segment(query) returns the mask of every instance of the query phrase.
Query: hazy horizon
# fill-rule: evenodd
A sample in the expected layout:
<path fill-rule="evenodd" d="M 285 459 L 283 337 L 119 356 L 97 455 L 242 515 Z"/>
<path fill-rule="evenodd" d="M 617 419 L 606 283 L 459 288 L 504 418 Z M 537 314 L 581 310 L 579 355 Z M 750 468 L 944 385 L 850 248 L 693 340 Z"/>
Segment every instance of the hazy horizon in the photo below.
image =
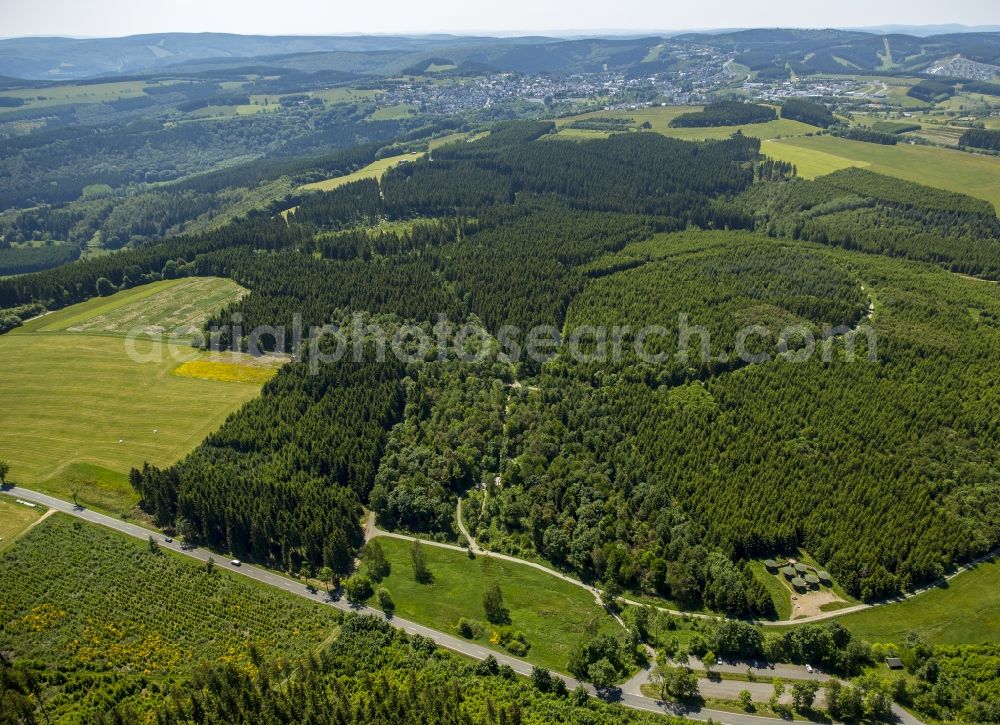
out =
<path fill-rule="evenodd" d="M 984 26 L 1000 24 L 1000 6 L 993 0 L 956 0 L 946 6 L 924 0 L 886 0 L 874 8 L 871 3 L 849 0 L 832 7 L 806 7 L 792 0 L 752 3 L 734 0 L 676 7 L 639 0 L 626 0 L 615 5 L 612 13 L 606 5 L 558 0 L 543 4 L 520 0 L 512 0 L 502 5 L 443 0 L 430 7 L 392 0 L 377 5 L 360 3 L 335 6 L 316 0 L 302 0 L 277 6 L 264 0 L 208 0 L 174 0 L 153 3 L 122 0 L 98 0 L 84 5 L 72 0 L 43 0 L 33 3 L 20 3 L 0 10 L 3 39 L 30 37 L 104 38 L 176 32 L 280 36 L 385 35 L 604 35 L 628 35 L 766 27 L 805 28 L 863 28 L 900 25 L 912 26 L 945 25 Z"/>

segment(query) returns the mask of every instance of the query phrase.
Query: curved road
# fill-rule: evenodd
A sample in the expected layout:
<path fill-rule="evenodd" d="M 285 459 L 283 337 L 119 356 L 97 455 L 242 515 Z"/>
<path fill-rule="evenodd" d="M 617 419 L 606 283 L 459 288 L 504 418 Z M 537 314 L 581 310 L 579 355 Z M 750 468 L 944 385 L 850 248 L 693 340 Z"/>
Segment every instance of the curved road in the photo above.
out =
<path fill-rule="evenodd" d="M 217 567 L 255 580 L 303 598 L 349 612 L 385 617 L 381 611 L 363 606 L 350 605 L 346 600 L 333 600 L 324 592 L 309 590 L 300 582 L 267 569 L 249 564 L 235 567 L 223 555 L 197 547 L 183 548 L 176 542 L 168 544 L 158 532 L 87 509 L 48 495 L 9 485 L 0 489 L 1 493 L 50 508 L 144 541 L 153 536 L 162 547 L 202 562 L 214 559 Z M 634 709 L 732 725 L 775 725 L 775 719 L 700 708 L 690 708 L 660 701 L 640 695 L 638 685 L 616 691 L 608 698 Z M 499 663 L 509 665 L 518 674 L 530 676 L 533 666 L 525 661 L 484 647 L 452 635 L 397 617 L 385 618 L 394 626 L 410 634 L 417 634 L 430 638 L 443 647 L 478 660 L 492 655 Z M 593 695 L 598 695 L 594 687 L 559 673 L 552 673 L 565 681 L 571 690 L 582 684 Z M 699 684 L 702 694 L 712 697 L 717 683 L 701 678 Z M 723 681 L 717 694 L 724 697 L 732 686 Z M 432 542 L 423 543 L 464 551 L 460 547 Z M 503 557 L 519 563 L 531 564 L 509 557 Z M 633 678 L 629 682 L 641 683 L 640 678 Z M 400 535 L 385 534 L 405 538 Z"/>

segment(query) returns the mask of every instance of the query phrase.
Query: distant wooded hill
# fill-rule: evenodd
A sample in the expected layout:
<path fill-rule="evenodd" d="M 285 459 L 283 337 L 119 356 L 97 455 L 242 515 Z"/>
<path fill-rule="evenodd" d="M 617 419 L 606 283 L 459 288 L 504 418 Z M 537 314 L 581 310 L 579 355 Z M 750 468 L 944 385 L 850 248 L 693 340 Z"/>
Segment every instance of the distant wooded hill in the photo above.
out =
<path fill-rule="evenodd" d="M 675 61 L 669 52 L 649 52 L 665 43 L 667 50 L 682 50 L 695 44 L 738 53 L 740 62 L 754 69 L 791 65 L 797 72 L 920 71 L 936 61 L 958 55 L 982 63 L 1000 65 L 1000 32 L 953 33 L 928 37 L 835 30 L 757 29 L 714 34 L 689 33 L 668 38 L 652 37 L 561 39 L 537 36 L 506 38 L 441 35 L 417 36 L 248 36 L 213 33 L 170 33 L 101 39 L 31 38 L 0 40 L 0 76 L 40 80 L 71 80 L 100 76 L 143 73 L 192 62 L 207 68 L 267 57 L 278 66 L 312 71 L 318 68 L 377 75 L 425 65 L 437 58 L 447 58 L 459 67 L 533 73 L 540 72 L 654 71 L 667 69 Z"/>

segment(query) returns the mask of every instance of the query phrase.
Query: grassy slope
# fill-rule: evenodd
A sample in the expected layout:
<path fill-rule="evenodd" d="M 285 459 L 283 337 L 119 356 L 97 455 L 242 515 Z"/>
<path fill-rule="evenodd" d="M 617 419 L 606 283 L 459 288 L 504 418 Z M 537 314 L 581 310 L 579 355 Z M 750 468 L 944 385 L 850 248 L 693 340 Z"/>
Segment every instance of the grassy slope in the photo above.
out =
<path fill-rule="evenodd" d="M 948 587 L 932 590 L 900 603 L 877 607 L 836 619 L 864 639 L 875 642 L 901 641 L 910 630 L 918 631 L 928 642 L 935 644 L 979 643 L 983 641 L 1000 642 L 1000 563 L 995 561 L 978 565 L 974 570 L 964 572 L 949 582 Z"/>
<path fill-rule="evenodd" d="M 0 421 L 0 451 L 12 462 L 11 479 L 68 498 L 72 483 L 60 475 L 70 463 L 86 463 L 123 474 L 146 461 L 162 466 L 170 464 L 194 448 L 207 434 L 216 429 L 233 410 L 259 393 L 260 385 L 202 380 L 171 375 L 178 362 L 169 357 L 159 362 L 133 363 L 121 339 L 81 335 L 20 335 L 0 338 L 0 358 L 5 359 L 4 374 L 0 379 L 0 397 L 4 402 L 4 414 Z M 81 502 L 101 506 L 102 502 L 94 499 L 88 485 L 81 493 Z M 122 509 L 104 503 L 103 507 L 117 513 Z"/>
<path fill-rule="evenodd" d="M 191 450 L 235 409 L 259 393 L 260 384 L 201 380 L 172 374 L 181 361 L 171 356 L 165 345 L 155 361 L 133 361 L 124 338 L 106 331 L 99 335 L 65 332 L 66 328 L 96 324 L 87 321 L 100 317 L 106 327 L 126 329 L 169 320 L 181 324 L 196 322 L 220 300 L 212 289 L 231 296 L 241 289 L 226 280 L 173 280 L 123 291 L 107 298 L 98 298 L 31 321 L 11 334 L 0 336 L 0 359 L 4 360 L 0 391 L 5 413 L 0 418 L 0 454 L 12 463 L 11 480 L 68 499 L 76 489 L 80 503 L 116 514 L 131 507 L 137 500 L 125 477 L 129 469 L 146 461 L 162 466 L 172 463 Z M 138 341 L 132 349 L 142 355 L 155 351 L 152 342 Z M 202 356 L 181 346 L 183 359 Z"/>
<path fill-rule="evenodd" d="M 802 165 L 814 151 L 842 159 L 849 166 L 865 166 L 872 171 L 935 187 L 966 194 L 989 201 L 1000 210 L 1000 157 L 980 156 L 968 153 L 935 147 L 902 144 L 890 146 L 853 141 L 827 136 L 814 136 L 779 140 L 765 145 L 764 150 L 768 155 Z M 817 163 L 824 163 L 825 156 L 818 159 Z"/>
<path fill-rule="evenodd" d="M 866 167 L 871 164 L 863 161 L 853 161 L 849 159 L 819 150 L 803 148 L 788 143 L 784 140 L 764 140 L 760 151 L 765 155 L 792 163 L 796 166 L 797 175 L 807 179 L 811 179 L 853 166 Z"/>
<path fill-rule="evenodd" d="M 32 507 L 17 503 L 14 499 L 5 496 L 0 498 L 0 552 L 12 545 L 15 539 L 25 531 L 45 513 L 45 508 L 40 506 Z"/>
<path fill-rule="evenodd" d="M 200 278 L 194 277 L 161 282 L 130 289 L 107 298 L 98 298 L 43 318 L 44 324 L 34 329 L 42 332 L 61 331 L 81 332 L 89 334 L 104 334 L 123 335 L 136 328 L 158 327 L 169 332 L 183 327 L 201 329 L 211 313 L 236 301 L 246 294 L 246 290 L 231 280 L 218 278 Z"/>
<path fill-rule="evenodd" d="M 387 170 L 401 163 L 415 160 L 425 155 L 420 152 L 416 152 L 380 159 L 353 173 L 304 185 L 299 189 L 315 191 L 330 191 L 351 182 L 371 178 L 380 179 Z"/>
<path fill-rule="evenodd" d="M 526 660 L 548 668 L 565 672 L 570 652 L 576 643 L 589 639 L 592 633 L 621 631 L 611 618 L 598 608 L 592 596 L 581 588 L 529 567 L 482 556 L 471 560 L 463 553 L 425 545 L 423 549 L 428 566 L 434 577 L 432 584 L 421 584 L 415 581 L 410 556 L 410 543 L 381 536 L 379 540 L 391 564 L 391 574 L 380 584 L 391 592 L 398 616 L 455 634 L 459 618 L 464 617 L 481 622 L 485 631 L 478 643 L 487 647 L 491 632 L 499 629 L 486 621 L 482 600 L 483 593 L 492 581 L 498 583 L 510 616 L 512 629 L 523 632 L 532 645 Z"/>

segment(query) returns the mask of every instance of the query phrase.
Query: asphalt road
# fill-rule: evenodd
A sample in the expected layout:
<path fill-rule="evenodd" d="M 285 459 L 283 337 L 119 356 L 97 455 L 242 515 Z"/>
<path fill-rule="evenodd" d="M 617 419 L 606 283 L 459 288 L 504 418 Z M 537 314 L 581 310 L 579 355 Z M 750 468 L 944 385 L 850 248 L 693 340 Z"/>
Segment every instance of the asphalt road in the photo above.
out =
<path fill-rule="evenodd" d="M 223 555 L 198 547 L 182 548 L 178 542 L 166 543 L 161 533 L 81 507 L 51 496 L 15 486 L 5 486 L 0 492 L 9 496 L 45 506 L 144 541 L 153 536 L 161 547 L 202 562 L 213 559 L 217 568 L 244 576 L 304 598 L 345 611 L 385 618 L 394 626 L 410 634 L 417 634 L 430 638 L 443 647 L 478 660 L 492 655 L 499 663 L 509 665 L 517 674 L 531 675 L 532 665 L 527 662 L 411 621 L 396 617 L 387 618 L 380 610 L 350 604 L 344 599 L 332 600 L 326 592 L 309 590 L 301 582 L 281 575 L 271 570 L 245 563 L 236 567 Z M 775 725 L 776 719 L 697 708 L 688 708 L 642 696 L 637 691 L 641 678 L 637 676 L 629 681 L 629 691 L 621 690 L 607 698 L 632 709 L 675 715 L 702 721 L 711 720 L 729 725 Z M 702 696 L 734 698 L 739 691 L 755 683 L 736 681 L 699 679 Z M 593 686 L 558 673 L 552 674 L 563 679 L 571 690 L 582 684 L 592 694 L 598 694 Z M 904 725 L 920 725 L 920 721 L 907 715 L 903 720 Z M 495 554 L 490 554 L 522 563 L 531 563 Z M 771 688 L 763 683 L 756 683 L 761 687 Z"/>

